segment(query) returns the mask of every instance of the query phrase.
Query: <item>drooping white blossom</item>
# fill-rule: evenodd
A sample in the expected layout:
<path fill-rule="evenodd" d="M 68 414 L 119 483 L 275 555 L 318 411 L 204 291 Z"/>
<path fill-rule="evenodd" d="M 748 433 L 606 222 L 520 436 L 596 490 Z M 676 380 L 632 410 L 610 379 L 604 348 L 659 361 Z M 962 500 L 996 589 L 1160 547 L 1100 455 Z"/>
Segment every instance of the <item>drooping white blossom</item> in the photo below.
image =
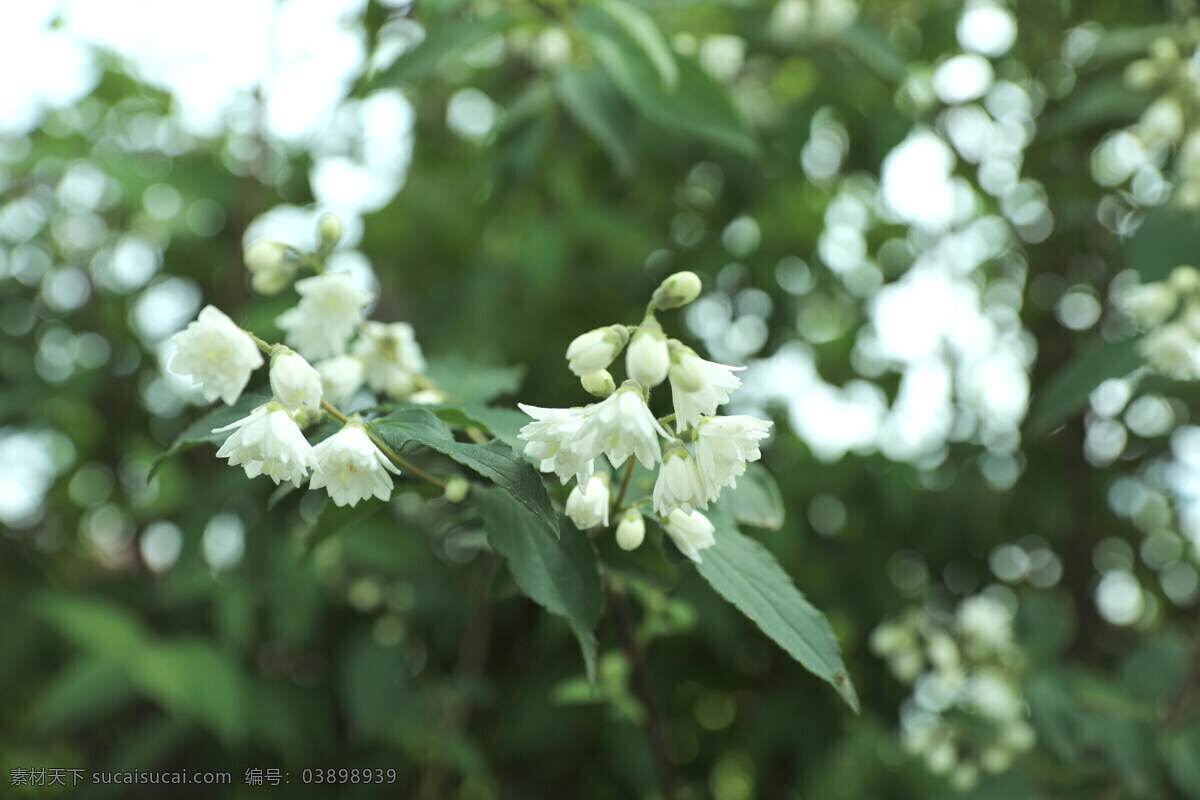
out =
<path fill-rule="evenodd" d="M 697 358 L 693 362 L 689 357 L 669 372 L 677 431 L 681 432 L 698 423 L 702 416 L 714 414 L 719 406 L 729 401 L 730 394 L 740 386 L 740 379 L 732 373 L 745 367 L 733 367 Z M 700 388 L 692 391 L 687 388 L 697 383 L 696 373 L 700 374 Z"/>
<path fill-rule="evenodd" d="M 736 486 L 736 479 L 745 473 L 747 462 L 758 460 L 761 456 L 759 442 L 767 436 L 772 423 L 747 415 L 707 417 L 697 425 L 695 435 L 697 462 L 706 487 L 708 500 L 715 500 L 724 486 Z"/>
<path fill-rule="evenodd" d="M 314 365 L 321 378 L 323 395 L 335 406 L 343 405 L 365 382 L 365 366 L 361 358 L 351 355 L 341 355 L 318 362 Z"/>
<path fill-rule="evenodd" d="M 252 372 L 263 364 L 263 358 L 253 340 L 219 309 L 209 305 L 202 310 L 197 319 L 171 338 L 177 349 L 167 366 L 170 371 L 180 375 L 191 376 L 194 382 L 199 384 L 205 398 L 210 401 L 220 398 L 230 406 L 237 401 L 248 382 Z"/>
<path fill-rule="evenodd" d="M 569 361 L 569 368 L 575 375 L 582 377 L 607 368 L 628 341 L 628 334 L 623 326 L 615 325 L 589 331 L 575 338 L 568 347 L 566 355 Z"/>
<path fill-rule="evenodd" d="M 296 353 L 285 350 L 272 356 L 270 368 L 270 384 L 276 400 L 289 409 L 294 411 L 305 410 L 314 412 L 319 410 L 323 391 L 321 376 L 303 357 Z"/>
<path fill-rule="evenodd" d="M 650 411 L 638 390 L 628 383 L 602 402 L 589 407 L 586 419 L 594 431 L 595 441 L 601 451 L 605 453 L 614 468 L 620 467 L 632 453 L 645 468 L 652 468 L 661 458 L 661 451 L 658 437 L 670 438 L 668 432 L 664 430 Z"/>
<path fill-rule="evenodd" d="M 594 475 L 586 482 L 586 489 L 581 489 L 581 485 L 576 485 L 568 497 L 566 504 L 566 514 L 579 530 L 588 530 L 602 525 L 607 526 L 609 519 L 610 492 L 609 483 L 600 475 Z"/>
<path fill-rule="evenodd" d="M 601 453 L 595 442 L 595 430 L 589 423 L 589 415 L 593 407 L 564 409 L 542 408 L 518 403 L 519 408 L 534 419 L 520 430 L 518 437 L 526 442 L 525 453 L 540 460 L 539 469 L 543 472 L 555 472 L 563 485 L 574 477 L 580 485 L 586 485 L 594 470 L 594 458 Z"/>
<path fill-rule="evenodd" d="M 628 551 L 633 550 L 640 546 L 644 539 L 645 531 L 645 523 L 641 513 L 635 508 L 631 507 L 624 512 L 615 534 L 616 542 L 621 549 Z"/>
<path fill-rule="evenodd" d="M 702 562 L 699 551 L 715 545 L 714 526 L 700 511 L 693 511 L 689 514 L 677 508 L 662 520 L 663 529 L 670 537 L 679 550 L 689 559 L 697 563 Z"/>
<path fill-rule="evenodd" d="M 633 336 L 626 353 L 626 367 L 628 377 L 646 388 L 652 388 L 666 379 L 670 363 L 669 351 L 667 340 L 660 327 L 650 317 Z"/>
<path fill-rule="evenodd" d="M 708 502 L 707 488 L 696 461 L 686 449 L 680 446 L 668 450 L 664 456 L 653 491 L 653 503 L 655 511 L 662 517 L 677 508 L 689 513 L 697 507 L 707 508 Z"/>
<path fill-rule="evenodd" d="M 383 392 L 396 399 L 403 399 L 414 393 L 419 387 L 419 377 L 426 370 L 426 363 L 411 324 L 400 322 L 388 324 L 371 320 L 362 326 L 362 334 L 355 344 L 352 352 L 364 362 L 367 383 L 374 392 Z"/>
<path fill-rule="evenodd" d="M 309 359 L 323 359 L 344 353 L 348 342 L 363 321 L 365 308 L 372 300 L 371 295 L 354 285 L 348 273 L 340 272 L 318 275 L 298 281 L 294 286 L 301 297 L 299 304 L 277 318 L 276 324 L 287 333 L 285 342 Z"/>
<path fill-rule="evenodd" d="M 314 448 L 317 464 L 309 487 L 315 489 L 325 487 L 336 506 L 356 506 L 359 501 L 372 496 L 384 501 L 389 500 L 394 485 L 389 472 L 399 475 L 401 473 L 357 425 L 350 423 Z"/>
<path fill-rule="evenodd" d="M 288 480 L 298 487 L 310 469 L 316 469 L 317 463 L 312 447 L 305 438 L 290 413 L 278 403 L 271 402 L 257 408 L 244 418 L 224 427 L 214 429 L 213 433 L 233 431 L 216 453 L 218 458 L 228 458 L 230 466 L 243 466 L 247 477 L 252 478 L 265 473 L 277 484 Z"/>

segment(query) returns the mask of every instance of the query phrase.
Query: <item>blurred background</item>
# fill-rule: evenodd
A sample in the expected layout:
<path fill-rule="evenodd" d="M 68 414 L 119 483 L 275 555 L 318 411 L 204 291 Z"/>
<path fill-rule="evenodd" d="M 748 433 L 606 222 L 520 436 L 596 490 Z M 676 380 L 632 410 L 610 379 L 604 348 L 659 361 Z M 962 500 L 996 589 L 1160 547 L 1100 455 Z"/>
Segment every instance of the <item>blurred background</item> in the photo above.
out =
<path fill-rule="evenodd" d="M 374 319 L 411 322 L 435 375 L 484 370 L 507 388 L 498 405 L 568 406 L 586 402 L 562 355 L 576 334 L 612 322 L 636 323 L 654 286 L 674 270 L 702 276 L 704 296 L 663 324 L 708 359 L 747 367 L 731 409 L 775 420 L 762 462 L 778 477 L 787 513 L 779 529 L 753 531 L 833 624 L 864 707 L 858 717 L 685 568 L 635 584 L 633 609 L 685 798 L 1200 797 L 1200 428 L 1189 425 L 1200 370 L 1165 376 L 1146 364 L 1137 321 L 1121 307 L 1134 290 L 1200 258 L 1200 12 L 1195 3 L 810 0 L 532 0 L 216 0 L 193 8 L 145 0 L 28 0 L 5 7 L 0 24 L 0 403 L 0 687 L 0 779 L 14 796 L 161 797 L 161 788 L 17 786 L 25 769 L 228 771 L 233 783 L 203 796 L 544 798 L 663 797 L 610 614 L 600 625 L 600 681 L 589 691 L 570 630 L 518 594 L 506 572 L 485 581 L 473 567 L 486 542 L 475 517 L 410 492 L 353 513 L 326 513 L 304 492 L 280 499 L 200 448 L 150 467 L 206 405 L 188 380 L 166 372 L 171 336 L 211 302 L 271 342 L 295 293 L 257 296 L 241 257 L 260 238 L 314 250 L 319 215 L 337 213 L 346 231 L 327 261 L 378 296 Z M 302 769 L 392 769 L 387 785 L 305 786 Z M 288 787 L 247 786 L 251 769 L 287 772 Z"/>

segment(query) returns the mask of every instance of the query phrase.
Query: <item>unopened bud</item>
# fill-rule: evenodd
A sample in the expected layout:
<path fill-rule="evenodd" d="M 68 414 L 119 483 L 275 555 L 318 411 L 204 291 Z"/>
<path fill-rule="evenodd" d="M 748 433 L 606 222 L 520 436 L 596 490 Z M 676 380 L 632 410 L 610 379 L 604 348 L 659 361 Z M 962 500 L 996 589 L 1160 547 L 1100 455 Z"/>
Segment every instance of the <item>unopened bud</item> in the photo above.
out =
<path fill-rule="evenodd" d="M 1171 287 L 1181 294 L 1189 294 L 1197 292 L 1200 288 L 1200 273 L 1193 267 L 1186 265 L 1182 265 L 1173 269 L 1169 277 L 1169 283 Z"/>
<path fill-rule="evenodd" d="M 330 213 L 326 213 L 319 218 L 318 223 L 318 231 L 320 239 L 320 250 L 326 250 L 332 248 L 341 240 L 343 233 L 343 223 L 337 215 Z"/>
<path fill-rule="evenodd" d="M 704 369 L 703 362 L 692 349 L 681 345 L 672 352 L 671 358 L 670 375 L 673 387 L 684 392 L 693 393 L 701 390 L 708 384 L 708 376 Z"/>
<path fill-rule="evenodd" d="M 1178 46 L 1172 39 L 1165 37 L 1160 37 L 1153 42 L 1150 47 L 1150 53 L 1152 58 L 1161 65 L 1168 66 L 1172 65 L 1179 61 L 1181 56 Z"/>
<path fill-rule="evenodd" d="M 581 377 L 607 368 L 629 340 L 629 335 L 624 326 L 612 325 L 607 327 L 594 329 L 575 338 L 569 346 L 566 353 L 571 371 Z"/>
<path fill-rule="evenodd" d="M 651 317 L 647 317 L 633 337 L 626 353 L 626 366 L 628 377 L 648 389 L 658 385 L 666 378 L 670 363 L 668 344 L 660 325 Z"/>
<path fill-rule="evenodd" d="M 618 546 L 627 551 L 633 550 L 640 546 L 644 539 L 645 531 L 645 524 L 641 513 L 635 508 L 630 508 L 624 514 L 617 528 L 615 536 Z"/>
<path fill-rule="evenodd" d="M 263 269 L 252 272 L 251 285 L 255 292 L 264 296 L 274 295 L 286 288 L 291 276 L 291 272 L 281 267 L 272 269 Z"/>
<path fill-rule="evenodd" d="M 1129 88 L 1139 91 L 1145 91 L 1151 89 L 1160 79 L 1160 73 L 1158 65 L 1150 59 L 1139 59 L 1128 64 L 1124 73 L 1124 82 Z"/>
<path fill-rule="evenodd" d="M 457 504 L 463 501 L 467 496 L 469 489 L 469 482 L 460 476 L 456 476 L 449 479 L 445 487 L 445 497 L 450 503 Z"/>
<path fill-rule="evenodd" d="M 278 242 L 265 240 L 258 240 L 244 250 L 244 260 L 247 267 L 252 273 L 274 270 L 284 262 L 286 255 L 286 248 Z"/>
<path fill-rule="evenodd" d="M 582 387 L 591 395 L 602 398 L 607 397 L 615 391 L 615 382 L 611 374 L 608 370 L 602 369 L 595 372 L 584 375 L 581 379 Z"/>
<path fill-rule="evenodd" d="M 702 288 L 701 280 L 694 272 L 682 271 L 668 276 L 656 290 L 653 295 L 652 300 L 655 307 L 660 310 L 665 310 L 679 307 L 692 302 L 699 296 Z"/>

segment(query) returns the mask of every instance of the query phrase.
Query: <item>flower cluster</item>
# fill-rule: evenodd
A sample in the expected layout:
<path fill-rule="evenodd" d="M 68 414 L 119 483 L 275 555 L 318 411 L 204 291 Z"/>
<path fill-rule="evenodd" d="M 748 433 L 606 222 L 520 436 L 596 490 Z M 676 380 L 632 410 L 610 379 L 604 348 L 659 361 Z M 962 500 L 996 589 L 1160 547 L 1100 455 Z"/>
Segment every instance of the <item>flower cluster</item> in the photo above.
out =
<path fill-rule="evenodd" d="M 913 693 L 901 707 L 902 741 L 908 753 L 922 757 L 928 769 L 935 774 L 947 775 L 956 788 L 966 791 L 978 784 L 982 773 L 997 773 L 1007 770 L 1017 756 L 1033 747 L 1036 735 L 1028 721 L 1020 684 L 1021 654 L 1013 638 L 1012 614 L 1007 604 L 986 592 L 963 599 L 950 622 L 937 622 L 919 607 L 898 618 L 881 623 L 872 633 L 869 646 L 886 661 L 895 678 L 913 686 Z"/>
<path fill-rule="evenodd" d="M 595 460 L 602 454 L 616 470 L 632 456 L 647 469 L 658 469 L 650 503 L 670 538 L 689 559 L 700 561 L 699 551 L 714 544 L 712 524 L 698 509 L 707 509 L 725 486 L 733 487 L 749 462 L 760 458 L 759 442 L 767 436 L 772 423 L 748 416 L 714 416 L 740 384 L 735 367 L 705 361 L 683 343 L 667 337 L 653 312 L 687 304 L 699 296 L 700 280 L 694 273 L 684 272 L 671 275 L 656 291 L 645 319 L 637 326 L 611 325 L 581 334 L 567 347 L 568 368 L 580 379 L 585 391 L 604 399 L 586 406 L 566 409 L 544 408 L 518 404 L 533 420 L 519 432 L 527 454 L 539 461 L 542 472 L 554 472 L 562 483 L 577 481 L 567 505 L 568 516 L 580 530 L 608 525 L 611 500 L 607 473 L 595 476 Z M 616 537 L 624 549 L 636 549 L 644 538 L 644 523 L 635 503 L 621 515 Z M 651 390 L 667 381 L 670 387 L 675 414 L 663 420 L 656 419 L 648 405 Z M 618 388 L 609 368 L 624 349 L 626 379 Z"/>
<path fill-rule="evenodd" d="M 1120 299 L 1120 305 L 1139 327 L 1148 331 L 1140 346 L 1141 353 L 1148 365 L 1156 371 L 1178 380 L 1192 380 L 1200 378 L 1200 272 L 1189 266 L 1181 266 L 1174 269 L 1167 280 L 1136 285 L 1127 290 Z"/>

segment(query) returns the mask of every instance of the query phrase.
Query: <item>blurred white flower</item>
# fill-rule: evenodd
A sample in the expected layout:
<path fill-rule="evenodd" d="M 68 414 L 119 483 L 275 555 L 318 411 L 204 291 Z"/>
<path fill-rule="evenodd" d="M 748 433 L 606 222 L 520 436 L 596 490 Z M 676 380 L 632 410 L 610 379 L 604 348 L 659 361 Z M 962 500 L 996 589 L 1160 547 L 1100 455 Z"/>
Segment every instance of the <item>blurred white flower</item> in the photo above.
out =
<path fill-rule="evenodd" d="M 365 366 L 361 358 L 351 355 L 342 355 L 318 362 L 315 367 L 321 378 L 323 394 L 333 405 L 342 405 L 363 385 L 365 378 Z"/>
<path fill-rule="evenodd" d="M 1125 296 L 1121 305 L 1125 311 L 1131 315 L 1140 327 L 1147 329 L 1155 328 L 1167 320 L 1175 311 L 1179 303 L 1178 293 L 1166 282 L 1153 282 L 1132 287 Z"/>
<path fill-rule="evenodd" d="M 693 511 L 689 514 L 677 508 L 662 520 L 663 528 L 680 551 L 693 562 L 700 563 L 701 559 L 699 551 L 715 545 L 714 526 L 700 511 Z"/>
<path fill-rule="evenodd" d="M 277 484 L 288 480 L 298 487 L 310 469 L 315 469 L 317 464 L 312 447 L 305 438 L 290 413 L 277 403 L 271 402 L 257 408 L 244 418 L 224 427 L 214 429 L 213 433 L 234 431 L 217 451 L 217 458 L 227 458 L 231 466 L 243 466 L 247 477 L 252 478 L 265 473 Z"/>
<path fill-rule="evenodd" d="M 384 501 L 390 500 L 393 484 L 389 471 L 399 476 L 400 472 L 357 425 L 351 423 L 313 448 L 318 465 L 310 482 L 310 489 L 326 488 L 331 498 L 337 506 L 356 506 L 359 501 L 372 496 Z"/>
<path fill-rule="evenodd" d="M 1178 380 L 1190 380 L 1200 377 L 1200 342 L 1186 325 L 1171 323 L 1161 326 L 1149 334 L 1140 342 L 1140 350 L 1149 365 L 1155 370 Z"/>
<path fill-rule="evenodd" d="M 983 668 L 972 673 L 966 687 L 967 697 L 972 708 L 989 719 L 1003 721 L 1019 719 L 1023 712 L 1023 702 L 1019 690 L 1003 673 L 991 668 Z"/>
<path fill-rule="evenodd" d="M 406 398 L 418 389 L 419 376 L 426 370 L 426 362 L 411 325 L 401 322 L 387 324 L 375 321 L 369 321 L 362 325 L 362 334 L 355 344 L 353 351 L 364 363 L 367 383 L 373 391 L 383 392 L 396 399 Z"/>
<path fill-rule="evenodd" d="M 219 397 L 228 405 L 234 404 L 244 389 L 253 371 L 263 364 L 263 358 L 253 340 L 220 310 L 209 304 L 200 313 L 197 319 L 171 338 L 177 348 L 168 365 L 168 369 L 175 374 L 191 376 L 194 382 L 200 385 L 205 398 L 210 401 Z"/>
<path fill-rule="evenodd" d="M 983 595 L 975 595 L 962 601 L 957 612 L 956 621 L 959 632 L 969 647 L 978 653 L 999 652 L 1009 649 L 1013 644 L 1012 614 L 1004 604 L 994 598 Z"/>
<path fill-rule="evenodd" d="M 681 353 L 679 359 L 670 371 L 676 430 L 681 432 L 699 422 L 702 416 L 714 414 L 719 406 L 729 401 L 730 394 L 740 386 L 740 379 L 731 373 L 745 368 L 728 366 L 704 360 L 696 357 L 694 361 Z M 699 389 L 689 390 L 687 386 L 695 386 L 698 381 L 701 385 Z"/>
<path fill-rule="evenodd" d="M 320 375 L 303 357 L 291 351 L 285 351 L 272 356 L 270 367 L 270 384 L 276 400 L 289 409 L 295 411 L 302 410 L 319 411 L 322 394 L 322 383 Z"/>
<path fill-rule="evenodd" d="M 610 488 L 608 482 L 600 475 L 594 475 L 587 481 L 585 490 L 579 485 L 575 486 L 568 497 L 566 504 L 566 514 L 579 530 L 589 530 L 601 525 L 607 526 L 609 521 Z"/>
<path fill-rule="evenodd" d="M 353 284 L 348 272 L 338 272 L 318 275 L 298 281 L 294 286 L 301 297 L 299 304 L 277 318 L 276 324 L 288 333 L 284 341 L 309 359 L 323 359 L 344 353 L 348 342 L 363 321 L 365 308 L 372 300 L 371 295 Z"/>
<path fill-rule="evenodd" d="M 653 491 L 653 504 L 655 510 L 661 517 L 678 508 L 688 514 L 697 507 L 707 508 L 708 503 L 706 485 L 695 460 L 689 452 L 680 445 L 667 451 L 663 456 L 663 461 Z"/>
<path fill-rule="evenodd" d="M 737 478 L 745 473 L 747 462 L 758 460 L 762 455 L 757 443 L 767 436 L 772 423 L 747 415 L 707 417 L 696 428 L 695 434 L 697 461 L 707 489 L 709 501 L 716 500 L 723 486 L 735 486 Z"/>

